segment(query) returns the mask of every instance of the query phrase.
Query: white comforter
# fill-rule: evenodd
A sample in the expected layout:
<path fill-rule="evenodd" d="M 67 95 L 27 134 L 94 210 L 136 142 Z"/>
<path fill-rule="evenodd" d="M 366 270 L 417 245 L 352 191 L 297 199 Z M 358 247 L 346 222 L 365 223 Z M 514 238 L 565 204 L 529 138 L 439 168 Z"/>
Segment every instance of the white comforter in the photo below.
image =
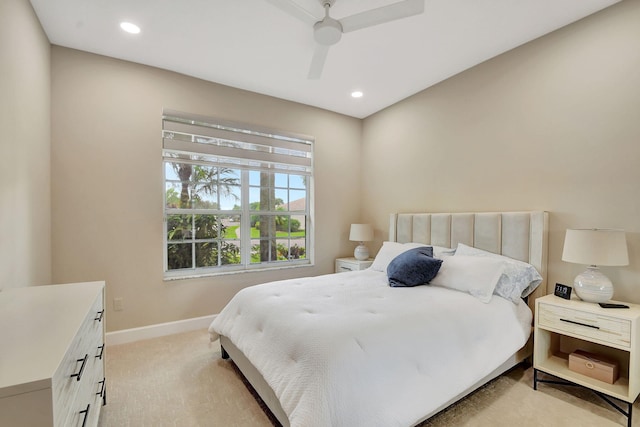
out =
<path fill-rule="evenodd" d="M 408 426 L 413 425 L 494 370 L 525 344 L 530 334 L 531 312 L 523 302 L 518 305 L 496 296 L 486 305 L 468 294 L 429 285 L 410 288 L 392 288 L 388 286 L 386 274 L 370 270 L 275 282 L 249 287 L 239 292 L 215 319 L 209 329 L 214 338 L 219 334 L 228 337 L 247 357 L 263 376 L 274 391 L 293 426 Z"/>

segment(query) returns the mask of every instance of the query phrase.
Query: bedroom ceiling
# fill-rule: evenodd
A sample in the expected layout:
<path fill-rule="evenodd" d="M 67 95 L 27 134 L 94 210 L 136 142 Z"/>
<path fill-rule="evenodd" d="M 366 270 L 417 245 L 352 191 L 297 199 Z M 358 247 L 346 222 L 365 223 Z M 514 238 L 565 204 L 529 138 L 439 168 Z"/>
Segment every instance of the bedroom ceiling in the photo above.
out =
<path fill-rule="evenodd" d="M 320 80 L 308 80 L 307 75 L 315 45 L 312 28 L 263 0 L 30 0 L 52 44 L 68 47 L 174 71 L 201 79 L 318 107 L 359 118 L 363 118 L 479 63 L 614 4 L 619 0 L 425 0 L 424 14 L 344 34 L 340 42 L 331 47 Z M 337 19 L 370 9 L 394 3 L 399 0 L 337 0 L 330 15 Z M 319 0 L 295 0 L 298 4 L 319 17 L 324 15 Z M 141 34 L 135 35 L 124 33 L 118 25 L 124 20 L 141 26 Z M 355 100 L 350 94 L 357 89 L 365 95 Z"/>

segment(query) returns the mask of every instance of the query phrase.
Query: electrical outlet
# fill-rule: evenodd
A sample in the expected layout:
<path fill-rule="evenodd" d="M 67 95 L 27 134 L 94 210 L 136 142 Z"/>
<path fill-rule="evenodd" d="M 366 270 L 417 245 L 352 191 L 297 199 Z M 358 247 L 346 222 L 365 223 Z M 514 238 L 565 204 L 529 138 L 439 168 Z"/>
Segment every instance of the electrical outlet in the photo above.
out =
<path fill-rule="evenodd" d="M 113 307 L 114 311 L 122 311 L 124 310 L 123 303 L 123 298 L 119 297 L 121 298 L 114 298 L 113 301 Z"/>

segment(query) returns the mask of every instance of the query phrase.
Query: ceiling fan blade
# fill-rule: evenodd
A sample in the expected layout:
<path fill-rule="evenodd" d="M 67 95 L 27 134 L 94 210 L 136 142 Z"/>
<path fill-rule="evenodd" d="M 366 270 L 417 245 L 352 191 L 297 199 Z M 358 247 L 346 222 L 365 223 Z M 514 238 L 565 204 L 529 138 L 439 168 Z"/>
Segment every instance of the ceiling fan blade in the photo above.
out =
<path fill-rule="evenodd" d="M 324 66 L 325 61 L 329 50 L 329 46 L 320 44 L 317 44 L 314 53 L 311 63 L 310 69 L 308 75 L 308 79 L 319 79 L 322 73 Z"/>
<path fill-rule="evenodd" d="M 343 18 L 339 20 L 345 33 L 372 26 L 403 18 L 420 14 L 424 12 L 424 0 L 406 0 L 373 9 Z"/>
<path fill-rule="evenodd" d="M 265 0 L 269 3 L 280 9 L 286 13 L 294 17 L 311 26 L 312 26 L 317 22 L 321 20 L 321 18 L 318 18 L 310 12 L 296 3 L 292 0 Z"/>

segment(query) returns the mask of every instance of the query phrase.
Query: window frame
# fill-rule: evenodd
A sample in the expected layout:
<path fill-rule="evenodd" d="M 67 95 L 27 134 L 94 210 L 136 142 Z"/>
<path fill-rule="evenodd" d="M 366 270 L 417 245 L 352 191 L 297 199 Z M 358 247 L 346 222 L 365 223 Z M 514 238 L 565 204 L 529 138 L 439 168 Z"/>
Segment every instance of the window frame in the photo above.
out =
<path fill-rule="evenodd" d="M 166 110 L 163 113 L 163 154 L 162 159 L 163 193 L 163 274 L 165 280 L 172 280 L 260 271 L 305 267 L 314 265 L 313 188 L 313 138 L 243 124 L 227 122 L 217 119 Z M 190 120 L 222 126 L 227 133 L 230 127 L 237 131 L 238 139 L 255 135 L 284 138 L 288 146 L 297 142 L 308 144 L 310 166 L 303 172 L 298 165 L 293 165 L 290 170 L 282 161 L 282 150 L 277 153 L 278 162 L 261 159 L 256 167 L 256 161 L 250 157 L 255 154 L 251 151 L 246 159 L 212 155 L 212 146 L 205 146 L 205 156 L 217 159 L 213 161 L 187 159 L 179 155 L 198 156 L 201 141 L 193 141 L 194 150 L 173 150 L 171 142 L 173 136 L 172 131 L 166 129 L 164 121 L 176 118 L 183 120 Z M 240 176 L 240 210 L 221 209 L 220 204 L 215 208 L 196 208 L 168 207 L 167 198 L 168 181 L 167 172 L 168 164 L 176 162 L 215 167 L 224 167 L 238 171 Z M 192 215 L 192 225 L 196 215 L 213 215 L 217 219 L 218 235 L 210 240 L 218 242 L 218 249 L 221 242 L 229 241 L 238 242 L 240 253 L 240 263 L 203 267 L 196 267 L 196 249 L 198 242 L 194 232 L 190 237 L 190 243 L 181 239 L 180 244 L 190 244 L 192 249 L 192 258 L 191 267 L 169 270 L 169 246 L 172 242 L 168 235 L 168 217 L 178 215 Z M 241 230 L 251 230 L 252 216 L 288 216 L 288 237 L 277 238 L 275 228 L 269 238 L 277 245 L 277 241 L 286 239 L 290 258 L 292 244 L 296 239 L 291 236 L 291 218 L 302 215 L 305 219 L 305 258 L 295 259 L 252 262 L 252 247 L 257 239 L 251 237 L 251 233 L 241 233 L 238 239 L 228 239 L 220 234 L 220 216 L 239 216 Z M 286 189 L 289 197 L 292 191 L 304 191 L 305 197 L 304 211 L 290 209 L 292 200 L 287 196 L 287 211 L 271 210 L 252 211 L 250 191 L 257 186 L 251 184 L 250 177 L 251 171 L 261 173 L 267 172 L 273 174 L 273 194 L 278 190 Z M 304 188 L 291 187 L 291 176 L 307 176 Z M 287 186 L 283 188 L 275 185 L 276 174 L 287 174 Z M 268 153 L 277 152 L 279 148 L 275 148 Z M 181 147 L 187 146 L 181 141 Z M 170 157 L 179 153 L 176 157 Z"/>

